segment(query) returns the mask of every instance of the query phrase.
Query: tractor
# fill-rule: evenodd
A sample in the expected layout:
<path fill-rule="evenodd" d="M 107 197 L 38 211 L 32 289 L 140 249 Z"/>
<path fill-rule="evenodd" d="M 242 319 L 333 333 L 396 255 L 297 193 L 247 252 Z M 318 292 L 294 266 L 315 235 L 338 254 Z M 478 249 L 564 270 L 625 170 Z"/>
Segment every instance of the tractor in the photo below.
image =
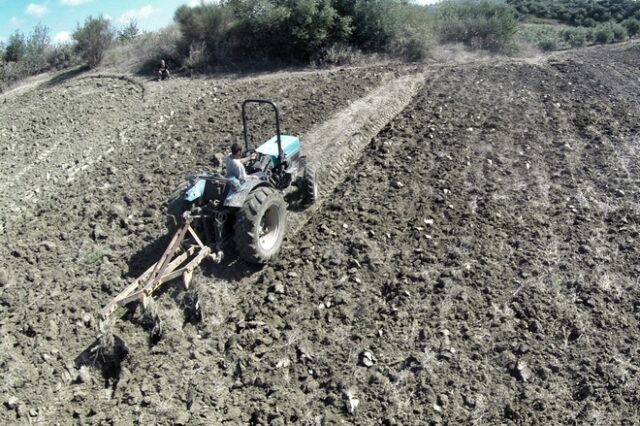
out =
<path fill-rule="evenodd" d="M 167 229 L 172 232 L 183 224 L 185 217 L 195 218 L 193 226 L 206 244 L 213 247 L 215 253 L 222 255 L 224 245 L 232 240 L 239 257 L 249 262 L 261 264 L 272 260 L 279 252 L 286 230 L 286 203 L 283 195 L 297 185 L 305 203 L 313 203 L 318 196 L 318 185 L 315 167 L 306 163 L 306 158 L 301 153 L 301 145 L 298 137 L 281 134 L 279 111 L 275 103 L 269 100 L 248 99 L 242 103 L 242 117 L 245 148 L 245 156 L 256 156 L 245 165 L 248 177 L 243 183 L 235 178 L 227 178 L 218 173 L 203 173 L 190 176 L 174 193 L 168 202 L 167 217 Z M 247 121 L 247 105 L 254 103 L 272 106 L 275 116 L 276 135 L 258 147 L 250 147 L 249 128 Z"/>
<path fill-rule="evenodd" d="M 318 178 L 316 170 L 301 153 L 301 145 L 298 137 L 281 134 L 279 112 L 275 103 L 269 100 L 249 99 L 242 103 L 242 117 L 246 155 L 255 157 L 246 164 L 247 179 L 242 182 L 235 178 L 228 178 L 216 172 L 192 174 L 174 192 L 168 202 L 166 226 L 172 238 L 161 258 L 102 309 L 100 314 L 103 321 L 119 307 L 137 301 L 142 301 L 145 308 L 152 293 L 165 282 L 181 277 L 188 289 L 194 270 L 207 257 L 218 263 L 222 261 L 226 247 L 233 243 L 240 258 L 250 263 L 264 264 L 275 258 L 279 253 L 287 228 L 286 216 L 287 206 L 284 196 L 296 186 L 303 202 L 310 205 L 318 198 Z M 267 104 L 273 108 L 275 116 L 276 135 L 258 147 L 251 147 L 247 122 L 247 104 Z"/>

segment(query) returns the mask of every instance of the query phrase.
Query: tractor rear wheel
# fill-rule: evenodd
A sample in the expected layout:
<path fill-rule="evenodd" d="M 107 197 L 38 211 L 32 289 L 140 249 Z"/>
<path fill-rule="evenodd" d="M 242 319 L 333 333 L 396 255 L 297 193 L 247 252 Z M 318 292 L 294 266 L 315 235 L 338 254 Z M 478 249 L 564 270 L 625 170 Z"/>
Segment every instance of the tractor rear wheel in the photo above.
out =
<path fill-rule="evenodd" d="M 305 168 L 304 175 L 303 187 L 304 201 L 308 204 L 312 204 L 316 202 L 318 198 L 319 190 L 319 181 L 318 170 L 314 165 L 307 164 Z"/>
<path fill-rule="evenodd" d="M 252 263 L 263 264 L 275 258 L 280 251 L 286 230 L 286 204 L 281 194 L 271 187 L 257 187 L 246 199 L 243 206 L 236 214 L 236 218 L 234 234 L 234 241 L 237 251 L 241 258 Z"/>

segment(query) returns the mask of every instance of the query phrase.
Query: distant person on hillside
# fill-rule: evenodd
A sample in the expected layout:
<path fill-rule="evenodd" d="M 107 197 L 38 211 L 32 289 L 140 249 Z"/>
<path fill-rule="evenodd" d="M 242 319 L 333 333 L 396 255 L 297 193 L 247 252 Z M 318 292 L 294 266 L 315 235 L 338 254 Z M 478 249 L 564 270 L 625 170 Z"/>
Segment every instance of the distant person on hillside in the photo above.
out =
<path fill-rule="evenodd" d="M 249 156 L 242 157 L 243 152 L 241 145 L 235 142 L 231 147 L 231 153 L 226 158 L 226 167 L 227 177 L 230 178 L 234 177 L 243 183 L 247 178 L 245 166 L 248 162 L 256 157 L 255 151 Z"/>
<path fill-rule="evenodd" d="M 161 59 L 160 64 L 158 71 L 158 79 L 159 81 L 163 80 L 171 78 L 170 77 L 170 73 L 167 67 L 164 59 Z"/>

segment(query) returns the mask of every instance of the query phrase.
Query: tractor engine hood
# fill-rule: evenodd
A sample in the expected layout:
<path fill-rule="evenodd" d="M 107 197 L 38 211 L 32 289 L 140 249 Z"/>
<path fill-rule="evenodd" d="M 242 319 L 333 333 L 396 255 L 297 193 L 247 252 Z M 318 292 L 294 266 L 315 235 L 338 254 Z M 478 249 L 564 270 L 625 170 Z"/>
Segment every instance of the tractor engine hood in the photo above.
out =
<path fill-rule="evenodd" d="M 281 135 L 280 138 L 285 159 L 289 159 L 294 155 L 300 151 L 300 141 L 298 137 L 285 135 Z M 277 136 L 276 135 L 256 149 L 256 151 L 261 154 L 271 156 L 272 165 L 275 166 L 278 164 L 278 149 Z"/>

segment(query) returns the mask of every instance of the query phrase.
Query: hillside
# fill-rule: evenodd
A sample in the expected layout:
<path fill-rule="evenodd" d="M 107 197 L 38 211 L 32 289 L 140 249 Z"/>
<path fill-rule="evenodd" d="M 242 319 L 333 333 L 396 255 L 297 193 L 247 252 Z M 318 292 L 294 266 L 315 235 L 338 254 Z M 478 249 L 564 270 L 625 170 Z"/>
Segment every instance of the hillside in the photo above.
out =
<path fill-rule="evenodd" d="M 639 201 L 640 42 L 627 42 L 532 59 L 412 66 L 388 65 L 277 74 L 235 79 L 176 79 L 160 84 L 127 77 L 96 75 L 56 80 L 0 98 L 0 188 L 0 307 L 0 363 L 3 369 L 1 423 L 156 424 L 567 424 L 634 424 L 640 421 L 638 393 L 640 296 Z M 284 129 L 293 134 L 309 135 L 379 87 L 407 76 L 420 76 L 415 97 L 351 160 L 318 209 L 310 213 L 287 239 L 280 261 L 257 271 L 236 260 L 221 270 L 209 265 L 199 278 L 204 322 L 193 324 L 184 319 L 181 284 L 169 284 L 154 303 L 164 326 L 164 337 L 153 346 L 137 312 L 116 314 L 114 329 L 126 342 L 130 352 L 120 365 L 101 370 L 88 351 L 95 340 L 96 312 L 162 252 L 164 245 L 164 201 L 186 172 L 212 168 L 211 159 L 241 137 L 240 102 L 247 97 L 269 97 L 281 104 Z M 330 164 L 332 149 L 323 154 Z"/>

